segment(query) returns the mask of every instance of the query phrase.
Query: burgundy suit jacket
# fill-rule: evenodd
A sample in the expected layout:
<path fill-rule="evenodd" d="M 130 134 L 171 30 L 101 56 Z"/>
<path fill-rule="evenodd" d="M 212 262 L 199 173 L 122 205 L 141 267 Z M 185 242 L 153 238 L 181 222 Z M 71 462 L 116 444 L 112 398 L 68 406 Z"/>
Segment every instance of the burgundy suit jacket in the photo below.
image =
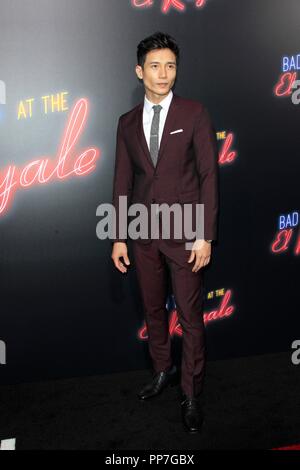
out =
<path fill-rule="evenodd" d="M 217 240 L 218 194 L 219 170 L 216 134 L 207 110 L 201 102 L 183 98 L 173 93 L 161 139 L 156 167 L 153 164 L 146 140 L 143 128 L 143 111 L 144 101 L 128 112 L 120 116 L 118 124 L 117 133 L 115 165 L 113 187 L 113 204 L 117 213 L 116 232 L 113 241 L 127 241 L 128 235 L 122 237 L 119 231 L 119 196 L 128 196 L 128 208 L 131 203 L 143 203 L 149 208 L 152 203 L 166 203 L 170 205 L 174 203 L 192 203 L 194 217 L 194 206 L 198 203 L 204 204 L 204 239 Z M 182 239 L 172 240 L 181 243 L 187 241 L 183 233 Z M 137 239 L 143 243 L 151 242 L 150 236 L 146 239 Z M 171 132 L 183 128 L 183 132 L 171 134 Z"/>

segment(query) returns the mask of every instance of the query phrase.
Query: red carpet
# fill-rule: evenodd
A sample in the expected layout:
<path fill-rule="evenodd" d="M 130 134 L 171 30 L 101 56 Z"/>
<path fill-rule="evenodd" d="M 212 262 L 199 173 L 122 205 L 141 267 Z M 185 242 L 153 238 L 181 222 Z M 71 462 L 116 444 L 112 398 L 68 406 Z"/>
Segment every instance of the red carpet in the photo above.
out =
<path fill-rule="evenodd" d="M 300 450 L 300 442 L 299 444 L 294 444 L 296 445 L 287 446 L 278 448 L 274 448 L 271 450 Z"/>

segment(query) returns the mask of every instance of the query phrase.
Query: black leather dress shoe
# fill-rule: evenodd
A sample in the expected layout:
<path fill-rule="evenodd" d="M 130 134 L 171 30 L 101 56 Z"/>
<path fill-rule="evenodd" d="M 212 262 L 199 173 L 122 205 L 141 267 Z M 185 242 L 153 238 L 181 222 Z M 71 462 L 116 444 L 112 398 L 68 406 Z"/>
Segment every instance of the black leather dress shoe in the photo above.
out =
<path fill-rule="evenodd" d="M 139 400 L 145 400 L 152 397 L 156 396 L 161 393 L 163 389 L 164 389 L 169 385 L 175 385 L 178 383 L 178 379 L 177 370 L 176 366 L 172 366 L 169 370 L 160 372 L 155 374 L 151 382 L 144 387 L 138 394 Z"/>
<path fill-rule="evenodd" d="M 199 397 L 190 397 L 183 393 L 181 404 L 182 416 L 182 421 L 185 428 L 189 433 L 196 433 L 200 431 L 202 426 L 204 417 L 202 409 L 200 403 Z"/>

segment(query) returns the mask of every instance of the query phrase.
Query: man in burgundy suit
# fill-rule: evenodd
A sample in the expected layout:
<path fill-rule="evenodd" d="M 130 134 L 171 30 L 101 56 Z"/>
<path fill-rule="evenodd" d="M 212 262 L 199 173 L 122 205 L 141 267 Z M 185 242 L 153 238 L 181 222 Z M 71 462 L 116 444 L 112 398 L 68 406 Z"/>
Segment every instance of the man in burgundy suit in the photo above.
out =
<path fill-rule="evenodd" d="M 218 195 L 218 153 L 215 133 L 207 109 L 198 101 L 183 98 L 172 92 L 179 63 L 179 48 L 174 39 L 167 34 L 158 32 L 140 42 L 137 51 L 136 75 L 143 82 L 145 90 L 144 101 L 120 117 L 118 124 L 113 192 L 113 203 L 117 213 L 116 232 L 113 241 L 112 259 L 119 272 L 125 273 L 130 263 L 127 248 L 128 235 L 119 234 L 120 196 L 127 196 L 128 204 L 141 203 L 150 209 L 151 205 L 179 203 L 181 207 L 188 202 L 192 208 L 193 231 L 195 227 L 195 204 L 204 204 L 204 223 L 202 238 L 193 237 L 191 249 L 187 249 L 185 234 L 177 239 L 174 235 L 174 225 L 171 224 L 170 237 L 164 239 L 159 231 L 159 237 L 131 238 L 136 270 L 144 308 L 148 337 L 149 350 L 154 370 L 153 379 L 137 394 L 142 401 L 160 394 L 169 384 L 175 384 L 179 373 L 172 361 L 166 304 L 167 292 L 167 273 L 171 273 L 171 280 L 179 321 L 182 328 L 181 405 L 183 425 L 190 432 L 199 432 L 203 421 L 203 412 L 199 402 L 202 395 L 206 360 L 205 341 L 205 329 L 203 319 L 203 267 L 209 263 L 211 256 L 211 242 L 217 238 Z"/>

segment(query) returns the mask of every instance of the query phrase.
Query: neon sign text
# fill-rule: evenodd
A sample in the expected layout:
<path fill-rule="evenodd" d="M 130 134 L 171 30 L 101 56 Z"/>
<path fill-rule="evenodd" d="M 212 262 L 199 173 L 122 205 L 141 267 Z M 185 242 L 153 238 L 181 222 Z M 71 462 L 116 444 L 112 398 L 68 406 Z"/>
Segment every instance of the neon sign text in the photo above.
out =
<path fill-rule="evenodd" d="M 161 10 L 164 14 L 168 13 L 171 8 L 173 8 L 177 11 L 181 12 L 185 11 L 186 7 L 182 0 L 160 0 L 162 1 Z M 138 8 L 147 8 L 153 6 L 154 2 L 154 0 L 131 0 L 131 3 L 133 7 Z M 194 4 L 196 8 L 201 8 L 205 6 L 207 0 L 194 0 Z"/>
<path fill-rule="evenodd" d="M 286 72 L 294 70 L 300 70 L 300 54 L 297 54 L 299 55 L 289 57 L 285 56 L 282 59 L 282 71 L 285 72 Z"/>
<path fill-rule="evenodd" d="M 297 78 L 297 74 L 296 72 L 290 73 L 291 72 L 288 72 L 281 74 L 279 78 L 277 83 L 275 84 L 274 91 L 275 95 L 279 97 L 291 95 L 293 86 L 293 84 Z"/>
<path fill-rule="evenodd" d="M 286 229 L 278 231 L 275 235 L 273 242 L 271 244 L 271 252 L 277 254 L 285 252 L 289 249 L 291 242 L 292 237 L 294 230 L 293 228 L 289 228 L 291 229 Z M 294 255 L 296 256 L 300 255 L 300 233 L 298 233 L 298 234 L 294 249 Z"/>
<path fill-rule="evenodd" d="M 283 214 L 279 216 L 278 223 L 278 227 L 280 230 L 284 228 L 293 227 L 297 226 L 299 223 L 299 213 L 296 211 L 293 212 L 286 215 Z"/>
<path fill-rule="evenodd" d="M 3 214 L 8 208 L 17 190 L 23 188 L 28 188 L 34 185 L 47 183 L 51 180 L 63 180 L 71 175 L 82 176 L 86 175 L 95 169 L 95 162 L 101 153 L 98 149 L 93 147 L 84 149 L 79 156 L 74 157 L 74 148 L 83 130 L 86 123 L 88 106 L 87 100 L 83 98 L 77 101 L 72 110 L 64 132 L 61 144 L 57 154 L 57 158 L 51 161 L 49 158 L 39 158 L 21 167 L 14 165 L 10 165 L 0 173 L 0 214 Z"/>
<path fill-rule="evenodd" d="M 221 305 L 218 308 L 207 313 L 203 313 L 203 319 L 205 325 L 210 322 L 223 318 L 227 318 L 232 315 L 235 309 L 234 305 L 229 305 L 230 300 L 232 295 L 232 291 L 230 289 L 225 292 L 225 294 L 222 299 Z M 170 336 L 176 335 L 178 336 L 182 336 L 182 328 L 178 320 L 177 310 L 173 309 L 170 314 L 169 323 L 169 330 Z M 147 330 L 146 324 L 138 332 L 139 339 L 143 340 L 148 339 Z"/>
<path fill-rule="evenodd" d="M 231 163 L 235 160 L 237 156 L 237 152 L 231 149 L 231 146 L 233 142 L 234 137 L 234 133 L 228 133 L 227 136 L 225 131 L 221 131 L 223 132 L 217 132 L 217 139 L 220 140 L 224 140 L 223 144 L 219 153 L 219 164 L 222 164 Z"/>

